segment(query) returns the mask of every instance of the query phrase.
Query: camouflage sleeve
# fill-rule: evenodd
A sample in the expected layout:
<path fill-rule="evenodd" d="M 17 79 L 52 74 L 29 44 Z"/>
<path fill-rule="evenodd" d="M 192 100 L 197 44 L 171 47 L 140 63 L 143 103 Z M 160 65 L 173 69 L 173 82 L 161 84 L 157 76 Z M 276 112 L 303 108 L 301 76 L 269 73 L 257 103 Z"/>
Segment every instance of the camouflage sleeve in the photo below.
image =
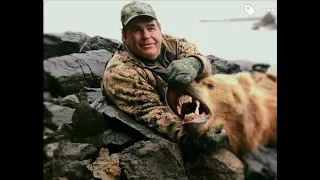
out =
<path fill-rule="evenodd" d="M 190 57 L 194 57 L 198 59 L 201 62 L 202 68 L 198 75 L 200 78 L 211 74 L 211 64 L 209 59 L 208 59 L 200 53 L 195 45 L 195 44 L 192 43 L 183 38 L 181 39 L 179 39 L 177 43 L 178 43 L 178 50 L 177 48 L 178 55 L 178 59 L 180 59 Z"/>
<path fill-rule="evenodd" d="M 159 96 L 153 86 L 148 83 L 148 78 L 146 72 L 130 62 L 122 63 L 119 64 L 110 62 L 108 65 L 103 77 L 102 83 L 102 87 L 105 94 L 116 106 L 126 113 L 135 117 L 137 121 L 144 122 L 146 125 L 162 134 L 172 141 L 177 142 L 180 136 L 181 122 L 180 118 L 171 111 L 168 106 L 162 104 Z"/>

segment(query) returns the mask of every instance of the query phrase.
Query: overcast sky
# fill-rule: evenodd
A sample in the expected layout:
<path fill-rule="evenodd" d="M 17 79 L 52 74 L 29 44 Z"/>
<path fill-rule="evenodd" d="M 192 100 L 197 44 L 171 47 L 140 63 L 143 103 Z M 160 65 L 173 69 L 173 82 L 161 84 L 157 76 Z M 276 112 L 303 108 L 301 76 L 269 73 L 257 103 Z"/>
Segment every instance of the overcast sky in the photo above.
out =
<path fill-rule="evenodd" d="M 120 12 L 122 7 L 132 1 L 120 0 L 116 1 L 110 0 L 44 0 L 44 32 L 63 32 L 67 30 L 85 32 L 91 35 L 101 35 L 110 36 L 117 39 L 120 38 L 120 30 L 121 26 L 120 19 Z M 173 1 L 163 0 L 159 1 L 151 0 L 146 0 L 147 3 L 151 4 L 157 15 L 162 25 L 164 31 L 172 32 L 174 29 L 178 28 L 177 24 L 185 24 L 197 22 L 204 19 L 220 19 L 229 18 L 250 17 L 244 10 L 244 5 L 249 4 L 255 9 L 255 13 L 251 16 L 261 16 L 266 13 L 262 10 L 265 8 L 275 9 L 276 14 L 276 1 L 239 1 L 232 1 L 228 0 L 220 1 L 215 0 L 197 1 Z"/>
<path fill-rule="evenodd" d="M 246 22 L 214 23 L 207 23 L 199 22 L 200 20 L 255 17 L 261 17 L 267 12 L 262 9 L 273 9 L 275 15 L 277 11 L 277 1 L 239 1 L 241 0 L 233 1 L 228 0 L 220 1 L 215 0 L 197 1 L 173 1 L 163 0 L 159 1 L 151 0 L 146 1 L 153 7 L 161 24 L 163 33 L 170 34 L 177 37 L 182 37 L 196 44 L 198 49 L 204 54 L 209 54 L 230 60 L 237 59 L 265 62 L 276 64 L 277 58 L 277 36 L 276 31 L 266 31 L 262 30 L 256 31 L 251 30 L 254 21 Z M 117 1 L 107 0 L 44 0 L 44 33 L 61 33 L 67 31 L 74 31 L 83 32 L 91 36 L 99 35 L 103 37 L 121 40 L 121 31 L 120 12 L 123 6 L 132 1 L 119 0 Z M 244 8 L 247 3 L 255 9 L 255 13 L 251 16 L 246 13 Z"/>

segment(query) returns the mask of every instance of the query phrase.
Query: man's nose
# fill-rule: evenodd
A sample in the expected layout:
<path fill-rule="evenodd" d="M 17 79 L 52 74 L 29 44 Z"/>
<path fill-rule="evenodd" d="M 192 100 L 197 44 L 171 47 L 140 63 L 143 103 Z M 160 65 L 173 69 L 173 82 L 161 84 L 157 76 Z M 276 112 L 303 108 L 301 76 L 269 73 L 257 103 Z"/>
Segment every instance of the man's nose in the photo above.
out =
<path fill-rule="evenodd" d="M 142 35 L 143 38 L 146 39 L 150 38 L 150 32 L 146 29 L 144 29 Z"/>

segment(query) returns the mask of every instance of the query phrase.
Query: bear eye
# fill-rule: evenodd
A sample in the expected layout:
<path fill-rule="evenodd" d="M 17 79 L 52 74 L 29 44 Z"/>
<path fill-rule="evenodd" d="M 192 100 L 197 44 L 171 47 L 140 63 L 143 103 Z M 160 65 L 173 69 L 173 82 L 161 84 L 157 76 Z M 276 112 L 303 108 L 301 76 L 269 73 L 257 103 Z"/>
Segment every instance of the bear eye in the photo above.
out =
<path fill-rule="evenodd" d="M 213 84 L 209 83 L 207 85 L 208 88 L 213 88 L 214 87 Z"/>

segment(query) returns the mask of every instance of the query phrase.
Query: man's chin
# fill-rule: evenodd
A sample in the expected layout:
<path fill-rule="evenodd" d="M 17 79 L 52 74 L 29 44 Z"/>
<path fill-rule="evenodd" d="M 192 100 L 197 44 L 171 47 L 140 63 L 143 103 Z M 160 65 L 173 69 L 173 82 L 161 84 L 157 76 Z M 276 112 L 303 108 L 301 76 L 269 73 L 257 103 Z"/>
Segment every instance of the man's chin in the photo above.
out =
<path fill-rule="evenodd" d="M 155 60 L 159 55 L 155 54 L 157 53 L 151 52 L 144 52 L 143 55 L 144 58 L 151 60 Z"/>

